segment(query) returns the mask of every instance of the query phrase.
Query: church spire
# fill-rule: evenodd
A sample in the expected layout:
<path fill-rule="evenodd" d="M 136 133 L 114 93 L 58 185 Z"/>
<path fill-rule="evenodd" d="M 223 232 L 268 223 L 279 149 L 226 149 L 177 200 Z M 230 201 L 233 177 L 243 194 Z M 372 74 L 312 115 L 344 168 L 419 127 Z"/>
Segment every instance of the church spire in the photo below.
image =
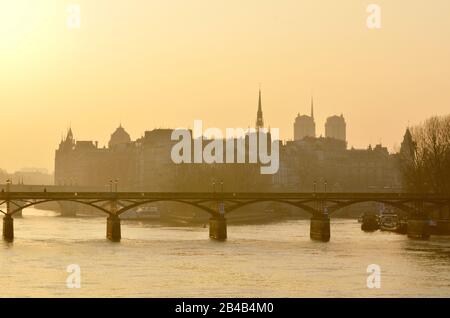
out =
<path fill-rule="evenodd" d="M 263 117 L 262 108 L 261 93 L 261 89 L 259 89 L 258 109 L 257 113 L 256 128 L 259 129 L 264 127 Z"/>
<path fill-rule="evenodd" d="M 311 96 L 311 118 L 314 119 L 314 105 L 313 96 Z"/>
<path fill-rule="evenodd" d="M 73 140 L 73 133 L 71 127 L 69 127 L 69 129 L 67 133 L 66 140 Z"/>
<path fill-rule="evenodd" d="M 401 144 L 400 153 L 403 157 L 405 159 L 409 160 L 413 158 L 415 154 L 417 145 L 414 141 L 414 140 L 409 127 L 407 127 L 403 140 Z"/>

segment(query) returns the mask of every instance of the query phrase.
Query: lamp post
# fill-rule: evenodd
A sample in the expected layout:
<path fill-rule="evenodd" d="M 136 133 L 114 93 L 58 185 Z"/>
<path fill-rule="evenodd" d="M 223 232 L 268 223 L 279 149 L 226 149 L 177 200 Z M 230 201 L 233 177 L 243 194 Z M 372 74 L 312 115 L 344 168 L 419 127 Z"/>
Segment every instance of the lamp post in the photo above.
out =
<path fill-rule="evenodd" d="M 9 192 L 10 190 L 11 181 L 12 180 L 8 179 L 6 181 L 6 192 Z"/>
<path fill-rule="evenodd" d="M 223 195 L 223 187 L 224 183 L 222 179 L 220 182 L 221 190 L 220 197 L 221 197 L 219 202 L 218 203 L 218 210 L 221 217 L 224 218 L 225 214 L 225 204 L 223 200 L 222 193 Z"/>

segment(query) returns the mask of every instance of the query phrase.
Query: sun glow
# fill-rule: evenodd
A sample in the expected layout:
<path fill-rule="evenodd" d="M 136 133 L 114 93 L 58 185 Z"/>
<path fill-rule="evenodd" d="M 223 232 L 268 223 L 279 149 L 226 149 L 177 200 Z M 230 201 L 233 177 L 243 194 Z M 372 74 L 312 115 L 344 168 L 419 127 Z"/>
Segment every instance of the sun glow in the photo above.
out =
<path fill-rule="evenodd" d="M 212 127 L 253 127 L 255 116 L 255 91 L 262 82 L 265 118 L 270 126 L 280 128 L 280 138 L 284 140 L 293 138 L 292 121 L 298 113 L 307 113 L 311 91 L 315 94 L 318 134 L 323 133 L 326 116 L 343 113 L 349 125 L 348 134 L 349 146 L 362 147 L 381 141 L 392 149 L 400 142 L 408 122 L 415 123 L 433 115 L 447 114 L 449 105 L 450 49 L 450 0 L 435 0 L 432 5 L 422 0 L 376 0 L 381 10 L 381 29 L 367 27 L 369 1 L 302 0 L 226 0 L 144 0 L 122 1 L 100 0 L 0 0 L 0 106 L 4 122 L 0 127 L 0 136 L 14 136 L 0 139 L 0 149 L 9 155 L 0 157 L 0 168 L 14 170 L 29 165 L 53 169 L 54 146 L 59 142 L 59 134 L 71 123 L 79 139 L 98 138 L 100 145 L 108 142 L 110 130 L 121 120 L 135 137 L 155 127 L 183 127 L 199 118 Z M 68 21 L 70 4 L 80 6 L 80 28 L 70 28 Z M 23 144 L 37 144 L 32 155 L 28 154 Z"/>
<path fill-rule="evenodd" d="M 32 57 L 35 52 L 44 46 L 52 34 L 56 20 L 55 8 L 59 8 L 61 4 L 57 5 L 51 1 L 12 0 L 0 0 L 0 55 L 3 61 L 11 62 L 24 57 L 28 58 Z"/>
<path fill-rule="evenodd" d="M 23 44 L 33 31 L 33 24 L 35 24 L 36 17 L 34 14 L 34 6 L 28 5 L 26 1 L 16 0 L 14 1 L 4 0 L 0 2 L 0 48 L 2 52 L 2 55 L 8 52 L 14 52 L 23 45 Z"/>

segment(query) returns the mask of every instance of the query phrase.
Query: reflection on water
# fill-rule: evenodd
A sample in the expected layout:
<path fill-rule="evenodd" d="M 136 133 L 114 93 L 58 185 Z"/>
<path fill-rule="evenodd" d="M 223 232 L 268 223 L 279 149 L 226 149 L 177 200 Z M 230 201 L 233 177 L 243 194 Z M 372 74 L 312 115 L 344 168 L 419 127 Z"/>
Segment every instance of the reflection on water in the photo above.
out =
<path fill-rule="evenodd" d="M 24 218 L 15 220 L 16 240 L 12 243 L 0 242 L 0 283 L 3 287 L 1 296 L 62 297 L 102 296 L 171 297 L 185 296 L 266 297 L 298 297 L 315 296 L 336 297 L 359 296 L 450 296 L 450 237 L 433 237 L 428 241 L 411 241 L 405 236 L 386 232 L 362 233 L 356 220 L 332 220 L 332 237 L 329 243 L 312 242 L 309 238 L 309 220 L 291 221 L 262 225 L 228 226 L 229 240 L 223 243 L 208 240 L 208 229 L 201 227 L 173 227 L 160 225 L 156 223 L 124 222 L 122 228 L 122 243 L 111 243 L 105 239 L 106 217 L 70 218 L 55 217 L 57 213 L 27 209 L 24 213 Z M 81 289 L 70 289 L 66 287 L 67 269 L 68 264 L 79 264 L 81 268 Z M 366 283 L 367 276 L 366 269 L 369 264 L 378 264 L 381 268 L 381 289 L 368 289 Z"/>

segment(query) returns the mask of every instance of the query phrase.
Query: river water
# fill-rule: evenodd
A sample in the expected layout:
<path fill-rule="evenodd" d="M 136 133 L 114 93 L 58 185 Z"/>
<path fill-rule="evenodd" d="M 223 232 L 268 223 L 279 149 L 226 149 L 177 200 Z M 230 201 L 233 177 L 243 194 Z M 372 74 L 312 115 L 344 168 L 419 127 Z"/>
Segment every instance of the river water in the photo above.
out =
<path fill-rule="evenodd" d="M 433 237 L 428 241 L 413 241 L 402 235 L 384 232 L 363 233 L 355 220 L 332 219 L 331 230 L 331 241 L 327 243 L 314 242 L 309 240 L 309 220 L 294 220 L 262 225 L 228 225 L 228 240 L 224 242 L 211 241 L 208 237 L 208 229 L 201 227 L 174 227 L 134 221 L 123 222 L 121 243 L 111 243 L 105 239 L 106 217 L 61 218 L 55 212 L 26 209 L 23 218 L 15 220 L 15 241 L 11 243 L 0 242 L 0 284 L 2 288 L 1 297 L 211 297 L 366 297 L 425 296 L 450 297 L 450 237 Z M 381 287 L 371 289 L 367 287 L 367 267 L 372 263 L 380 266 Z M 80 288 L 67 288 L 66 281 L 68 276 L 67 267 L 71 264 L 79 264 L 81 284 Z"/>

